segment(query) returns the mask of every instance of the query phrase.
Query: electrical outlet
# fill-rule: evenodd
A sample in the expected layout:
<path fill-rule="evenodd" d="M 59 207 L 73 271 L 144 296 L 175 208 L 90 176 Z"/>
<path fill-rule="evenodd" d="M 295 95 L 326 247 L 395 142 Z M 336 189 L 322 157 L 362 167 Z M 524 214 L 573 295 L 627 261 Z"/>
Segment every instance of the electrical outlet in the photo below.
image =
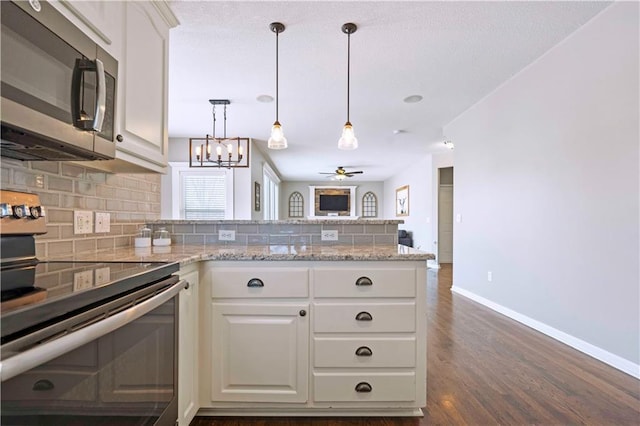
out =
<path fill-rule="evenodd" d="M 487 274 L 487 280 L 488 282 L 492 282 L 492 271 L 488 271 Z"/>
<path fill-rule="evenodd" d="M 93 286 L 93 271 L 91 270 L 86 271 L 74 273 L 74 278 L 73 285 L 74 291 L 90 288 Z"/>
<path fill-rule="evenodd" d="M 104 212 L 95 212 L 95 228 L 94 233 L 106 233 L 110 232 L 110 213 Z"/>
<path fill-rule="evenodd" d="M 109 267 L 105 267 L 103 268 L 99 268 L 95 270 L 95 285 L 98 286 L 105 284 L 109 282 L 110 282 L 110 269 Z"/>
<path fill-rule="evenodd" d="M 338 231 L 336 230 L 322 230 L 321 233 L 321 241 L 338 241 Z"/>
<path fill-rule="evenodd" d="M 235 241 L 235 231 L 233 230 L 219 230 L 218 240 L 221 241 Z"/>
<path fill-rule="evenodd" d="M 74 211 L 74 234 L 88 234 L 92 233 L 93 227 L 93 215 L 91 211 Z"/>

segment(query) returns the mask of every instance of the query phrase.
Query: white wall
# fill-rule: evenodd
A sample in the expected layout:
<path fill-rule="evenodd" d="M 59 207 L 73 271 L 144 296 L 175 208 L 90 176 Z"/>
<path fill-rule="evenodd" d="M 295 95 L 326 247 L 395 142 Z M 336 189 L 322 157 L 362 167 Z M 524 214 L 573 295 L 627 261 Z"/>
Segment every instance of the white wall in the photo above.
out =
<path fill-rule="evenodd" d="M 309 214 L 309 203 L 314 201 L 309 200 L 309 185 L 320 186 L 357 186 L 355 195 L 356 201 L 356 216 L 362 216 L 362 198 L 365 193 L 370 191 L 374 193 L 378 200 L 378 219 L 384 218 L 383 214 L 384 198 L 383 182 L 371 182 L 365 181 L 361 182 L 349 180 L 345 180 L 341 183 L 337 181 L 328 180 L 322 181 L 290 181 L 282 182 L 280 187 L 281 191 L 280 198 L 280 219 L 289 219 L 288 212 L 288 203 L 289 197 L 295 190 L 302 194 L 304 201 L 304 211 L 305 219 Z"/>
<path fill-rule="evenodd" d="M 639 178 L 639 81 L 638 2 L 619 2 L 609 7 L 579 30 L 444 128 L 444 133 L 455 142 L 455 214 L 461 214 L 462 223 L 454 223 L 454 289 L 534 326 L 634 375 L 640 375 Z M 487 282 L 487 271 L 493 272 L 493 282 Z"/>
<path fill-rule="evenodd" d="M 276 175 L 280 176 L 278 171 L 266 154 L 264 154 L 263 149 L 266 150 L 267 148 L 254 142 L 252 148 L 250 160 L 251 172 L 251 194 L 253 194 L 255 181 L 259 183 L 261 188 L 261 200 L 264 200 L 264 195 L 263 168 L 265 163 L 269 165 Z M 252 197 L 250 206 L 251 214 L 250 220 L 263 220 L 263 206 L 260 211 L 255 211 L 253 198 Z M 282 209 L 280 211 L 280 219 L 284 218 Z M 282 192 L 279 198 L 282 199 Z"/>
<path fill-rule="evenodd" d="M 423 250 L 434 253 L 433 247 L 434 235 L 432 231 L 433 214 L 432 210 L 434 193 L 432 155 L 427 155 L 422 158 L 416 158 L 413 164 L 402 172 L 384 181 L 384 218 L 389 219 L 399 219 L 404 220 L 404 224 L 400 224 L 398 228 L 413 232 L 414 247 Z M 409 184 L 409 216 L 396 217 L 395 206 L 396 189 Z"/>

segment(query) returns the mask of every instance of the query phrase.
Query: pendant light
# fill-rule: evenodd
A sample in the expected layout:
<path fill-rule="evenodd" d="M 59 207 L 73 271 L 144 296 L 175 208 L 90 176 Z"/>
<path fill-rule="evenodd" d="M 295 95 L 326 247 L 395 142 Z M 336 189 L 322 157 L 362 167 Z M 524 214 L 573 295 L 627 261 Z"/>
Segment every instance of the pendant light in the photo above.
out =
<path fill-rule="evenodd" d="M 345 23 L 342 27 L 342 32 L 348 35 L 348 47 L 347 70 L 347 120 L 343 128 L 341 137 L 338 142 L 338 148 L 342 150 L 355 150 L 358 146 L 358 141 L 355 136 L 353 128 L 349 118 L 350 102 L 350 36 L 358 29 L 355 23 Z"/>
<path fill-rule="evenodd" d="M 268 149 L 285 149 L 288 145 L 283 130 L 279 121 L 278 120 L 278 67 L 278 35 L 285 30 L 285 26 L 281 23 L 277 22 L 270 23 L 270 30 L 276 34 L 276 94 L 275 98 L 276 106 L 276 119 L 271 130 L 271 134 L 268 140 Z"/>

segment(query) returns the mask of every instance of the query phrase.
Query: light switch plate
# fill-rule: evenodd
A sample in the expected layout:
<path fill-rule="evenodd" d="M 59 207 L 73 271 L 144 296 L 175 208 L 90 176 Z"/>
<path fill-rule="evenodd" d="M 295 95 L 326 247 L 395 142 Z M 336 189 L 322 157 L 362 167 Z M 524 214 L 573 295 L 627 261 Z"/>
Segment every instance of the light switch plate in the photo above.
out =
<path fill-rule="evenodd" d="M 218 240 L 221 241 L 235 241 L 235 231 L 233 230 L 219 230 Z"/>
<path fill-rule="evenodd" d="M 110 232 L 110 213 L 104 212 L 95 212 L 95 233 L 106 233 Z"/>
<path fill-rule="evenodd" d="M 89 234 L 93 232 L 93 213 L 90 211 L 74 211 L 74 234 Z"/>
<path fill-rule="evenodd" d="M 322 230 L 321 233 L 321 241 L 338 241 L 338 231 L 336 230 Z"/>

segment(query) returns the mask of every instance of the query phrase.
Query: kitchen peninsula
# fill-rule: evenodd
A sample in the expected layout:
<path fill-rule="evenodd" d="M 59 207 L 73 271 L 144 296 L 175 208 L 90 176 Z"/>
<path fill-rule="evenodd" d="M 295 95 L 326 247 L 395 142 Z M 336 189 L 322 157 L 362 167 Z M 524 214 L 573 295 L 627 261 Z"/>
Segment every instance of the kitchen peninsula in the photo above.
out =
<path fill-rule="evenodd" d="M 434 258 L 432 254 L 396 244 L 399 220 L 346 220 L 316 219 L 295 221 L 207 221 L 159 220 L 146 224 L 154 230 L 164 226 L 170 233 L 173 241 L 169 247 L 127 248 L 100 253 L 100 258 L 136 261 L 175 261 L 181 264 L 180 275 L 191 284 L 180 296 L 179 423 L 187 425 L 194 415 L 419 416 L 426 403 L 426 261 Z M 92 256 L 84 253 L 75 259 Z"/>

